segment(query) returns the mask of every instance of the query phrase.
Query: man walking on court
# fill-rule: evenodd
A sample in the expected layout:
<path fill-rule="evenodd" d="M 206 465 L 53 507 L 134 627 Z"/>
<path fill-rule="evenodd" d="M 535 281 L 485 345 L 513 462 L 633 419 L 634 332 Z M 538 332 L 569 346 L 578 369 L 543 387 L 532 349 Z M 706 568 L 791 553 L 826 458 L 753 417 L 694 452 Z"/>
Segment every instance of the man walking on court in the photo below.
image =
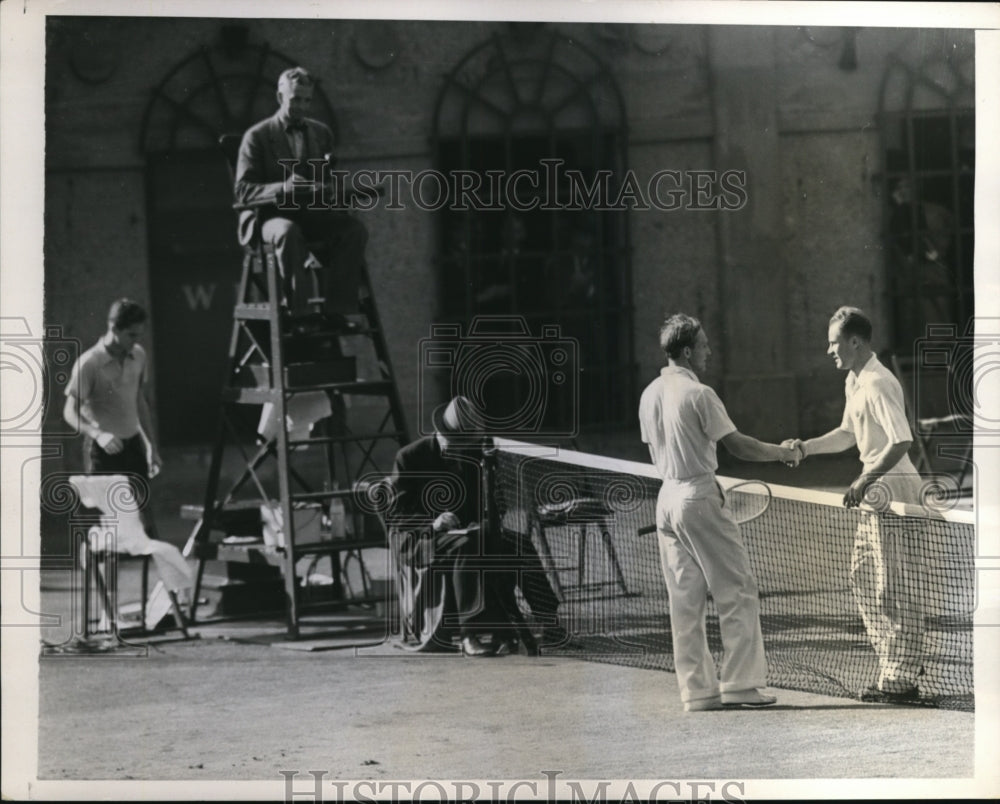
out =
<path fill-rule="evenodd" d="M 893 502 L 920 505 L 921 485 L 919 476 L 907 454 L 912 442 L 900 382 L 874 355 L 871 345 L 873 326 L 861 309 L 845 306 L 838 309 L 829 321 L 827 353 L 834 358 L 837 368 L 847 372 L 845 390 L 846 402 L 841 425 L 822 436 L 804 441 L 796 439 L 784 442 L 800 450 L 802 459 L 809 455 L 840 452 L 857 445 L 864 469 L 844 495 L 844 506 L 856 507 L 864 500 L 866 491 L 876 482 Z M 863 693 L 862 699 L 904 702 L 918 698 L 918 679 L 922 672 L 924 622 L 919 595 L 919 567 L 906 545 L 899 544 L 899 534 L 885 530 L 885 514 L 865 515 L 858 527 L 851 562 L 851 581 L 854 595 L 879 662 L 878 682 Z M 919 535 L 919 529 L 909 528 L 906 536 Z"/>
<path fill-rule="evenodd" d="M 760 691 L 766 684 L 767 669 L 760 623 L 758 592 L 744 544 L 714 475 L 717 468 L 716 445 L 720 440 L 734 456 L 744 460 L 798 462 L 796 449 L 761 442 L 738 432 L 714 390 L 700 382 L 697 375 L 705 372 L 712 349 L 698 319 L 679 313 L 668 317 L 660 329 L 660 343 L 669 363 L 642 394 L 639 410 L 642 438 L 663 481 L 657 500 L 656 514 L 661 563 L 669 595 L 669 607 L 675 666 L 682 701 L 686 711 L 714 710 L 727 706 L 764 706 L 776 703 L 776 698 Z M 724 653 L 718 678 L 708 644 L 705 621 L 708 592 L 717 606 Z"/>
<path fill-rule="evenodd" d="M 139 304 L 126 298 L 113 301 L 108 314 L 108 329 L 95 345 L 82 354 L 75 364 L 65 390 L 64 418 L 70 426 L 89 437 L 90 449 L 86 459 L 88 471 L 94 473 L 119 473 L 130 477 L 133 483 L 142 483 L 155 476 L 160 470 L 161 462 L 152 427 L 152 418 L 143 387 L 147 378 L 146 353 L 138 342 L 144 333 L 147 314 Z M 149 535 L 155 538 L 155 529 L 148 507 L 144 506 L 140 512 Z M 137 489 L 137 498 L 145 499 L 145 492 Z"/>

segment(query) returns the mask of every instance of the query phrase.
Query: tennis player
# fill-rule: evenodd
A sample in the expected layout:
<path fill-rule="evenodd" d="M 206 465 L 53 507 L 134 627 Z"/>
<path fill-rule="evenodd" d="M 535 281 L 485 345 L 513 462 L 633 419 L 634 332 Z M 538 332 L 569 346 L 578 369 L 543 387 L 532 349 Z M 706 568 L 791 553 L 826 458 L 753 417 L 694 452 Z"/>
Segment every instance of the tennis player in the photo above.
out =
<path fill-rule="evenodd" d="M 866 492 L 876 482 L 892 501 L 920 505 L 921 485 L 919 476 L 907 454 L 912 442 L 900 382 L 874 355 L 871 345 L 873 327 L 871 321 L 859 308 L 843 306 L 829 320 L 827 353 L 833 357 L 837 368 L 847 372 L 845 390 L 846 402 L 841 425 L 822 436 L 804 441 L 796 440 L 783 442 L 799 448 L 802 456 L 839 452 L 857 445 L 864 468 L 844 495 L 844 506 L 856 507 L 864 500 Z M 857 530 L 851 565 L 852 590 L 879 662 L 878 682 L 863 693 L 862 699 L 895 702 L 913 701 L 919 696 L 918 679 L 922 672 L 924 622 L 918 593 L 920 568 L 913 556 L 884 531 L 884 518 L 877 513 L 864 516 Z M 906 533 L 917 536 L 918 529 L 909 528 Z"/>
<path fill-rule="evenodd" d="M 698 319 L 679 313 L 668 317 L 660 329 L 660 343 L 669 363 L 643 392 L 639 409 L 642 438 L 663 481 L 657 500 L 656 516 L 661 563 L 669 595 L 669 609 L 676 674 L 685 711 L 715 710 L 728 706 L 766 706 L 776 703 L 776 698 L 761 691 L 766 685 L 767 668 L 760 624 L 758 590 L 740 534 L 715 477 L 717 442 L 721 441 L 734 456 L 744 460 L 797 462 L 798 450 L 766 443 L 739 433 L 715 391 L 697 378 L 705 372 L 711 352 L 708 339 Z M 708 644 L 705 624 L 707 597 L 710 591 L 717 607 L 724 652 L 718 676 Z"/>

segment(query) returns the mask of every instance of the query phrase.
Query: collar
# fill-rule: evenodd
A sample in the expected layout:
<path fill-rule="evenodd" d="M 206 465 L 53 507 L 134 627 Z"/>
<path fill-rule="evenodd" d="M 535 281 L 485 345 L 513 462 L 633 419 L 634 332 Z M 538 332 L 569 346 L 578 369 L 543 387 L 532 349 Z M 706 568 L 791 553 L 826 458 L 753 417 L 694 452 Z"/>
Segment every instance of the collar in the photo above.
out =
<path fill-rule="evenodd" d="M 685 376 L 694 381 L 700 383 L 700 381 L 695 373 L 691 370 L 685 367 L 669 365 L 661 368 L 661 376 L 676 375 Z"/>
<path fill-rule="evenodd" d="M 855 379 L 860 381 L 864 375 L 869 374 L 875 371 L 878 365 L 880 365 L 876 355 L 873 353 L 862 368 L 857 374 Z"/>
<path fill-rule="evenodd" d="M 849 387 L 853 388 L 866 382 L 868 377 L 877 373 L 877 368 L 881 365 L 877 358 L 876 354 L 873 353 L 869 359 L 862 368 L 856 375 L 850 371 L 847 372 L 847 383 Z"/>
<path fill-rule="evenodd" d="M 287 132 L 291 130 L 298 130 L 305 132 L 307 125 L 306 118 L 304 118 L 299 121 L 286 120 L 281 117 L 280 113 L 275 113 L 275 120 L 283 132 Z"/>
<path fill-rule="evenodd" d="M 101 336 L 98 341 L 95 347 L 99 356 L 102 358 L 104 363 L 119 360 L 116 356 L 110 352 L 105 342 L 105 336 Z M 124 353 L 123 357 L 129 359 L 135 359 L 134 348 L 132 352 Z"/>

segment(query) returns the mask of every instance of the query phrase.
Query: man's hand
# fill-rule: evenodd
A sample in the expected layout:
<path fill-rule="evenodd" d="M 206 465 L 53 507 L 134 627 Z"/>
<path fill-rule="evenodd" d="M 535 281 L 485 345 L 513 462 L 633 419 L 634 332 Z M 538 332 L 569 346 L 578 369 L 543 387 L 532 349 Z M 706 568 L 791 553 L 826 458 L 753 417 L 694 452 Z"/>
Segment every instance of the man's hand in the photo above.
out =
<path fill-rule="evenodd" d="M 864 472 L 853 482 L 845 494 L 843 500 L 844 507 L 853 508 L 859 505 L 863 502 L 865 493 L 870 485 L 874 482 L 875 478 Z"/>
<path fill-rule="evenodd" d="M 788 466 L 794 468 L 798 466 L 800 462 L 804 459 L 805 455 L 801 439 L 787 439 L 782 442 L 780 446 L 791 451 L 789 460 L 782 461 Z"/>
<path fill-rule="evenodd" d="M 95 440 L 102 449 L 109 455 L 115 455 L 120 453 L 123 448 L 123 443 L 118 437 L 109 432 L 101 431 Z"/>
<path fill-rule="evenodd" d="M 461 524 L 457 516 L 452 512 L 448 511 L 441 514 L 436 518 L 433 524 L 433 531 L 438 532 L 451 530 L 459 528 Z"/>
<path fill-rule="evenodd" d="M 302 177 L 292 174 L 285 180 L 280 194 L 277 200 L 279 208 L 296 204 L 304 204 L 323 203 L 324 185 L 320 182 L 311 181 Z"/>
<path fill-rule="evenodd" d="M 162 459 L 158 451 L 154 448 L 152 448 L 147 455 L 148 473 L 149 480 L 155 478 L 160 472 L 162 468 Z"/>

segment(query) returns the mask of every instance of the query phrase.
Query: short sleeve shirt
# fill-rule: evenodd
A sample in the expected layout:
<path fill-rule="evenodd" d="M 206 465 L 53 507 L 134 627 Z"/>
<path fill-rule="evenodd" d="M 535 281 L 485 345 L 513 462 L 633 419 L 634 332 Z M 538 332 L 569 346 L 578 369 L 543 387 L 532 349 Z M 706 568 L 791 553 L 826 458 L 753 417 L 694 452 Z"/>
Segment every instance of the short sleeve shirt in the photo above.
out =
<path fill-rule="evenodd" d="M 716 445 L 719 440 L 737 429 L 729 417 L 721 400 L 712 388 L 701 383 L 693 372 L 685 368 L 669 366 L 662 369 L 660 376 L 645 389 L 640 400 L 639 415 L 642 440 L 649 445 L 655 466 L 663 479 L 684 480 L 715 472 L 718 467 Z"/>
<path fill-rule="evenodd" d="M 874 464 L 890 445 L 913 440 L 905 411 L 902 389 L 896 377 L 873 355 L 856 377 L 849 371 L 845 384 L 846 403 L 840 429 L 853 434 L 857 442 L 861 460 L 866 468 Z"/>
<path fill-rule="evenodd" d="M 120 360 L 114 357 L 107 349 L 102 339 L 81 355 L 74 366 L 65 390 L 66 396 L 75 396 L 80 400 L 82 414 L 102 430 L 121 438 L 129 438 L 139 433 L 140 427 L 138 416 L 138 396 L 146 373 L 146 353 L 140 345 L 135 345 L 131 353 Z"/>

